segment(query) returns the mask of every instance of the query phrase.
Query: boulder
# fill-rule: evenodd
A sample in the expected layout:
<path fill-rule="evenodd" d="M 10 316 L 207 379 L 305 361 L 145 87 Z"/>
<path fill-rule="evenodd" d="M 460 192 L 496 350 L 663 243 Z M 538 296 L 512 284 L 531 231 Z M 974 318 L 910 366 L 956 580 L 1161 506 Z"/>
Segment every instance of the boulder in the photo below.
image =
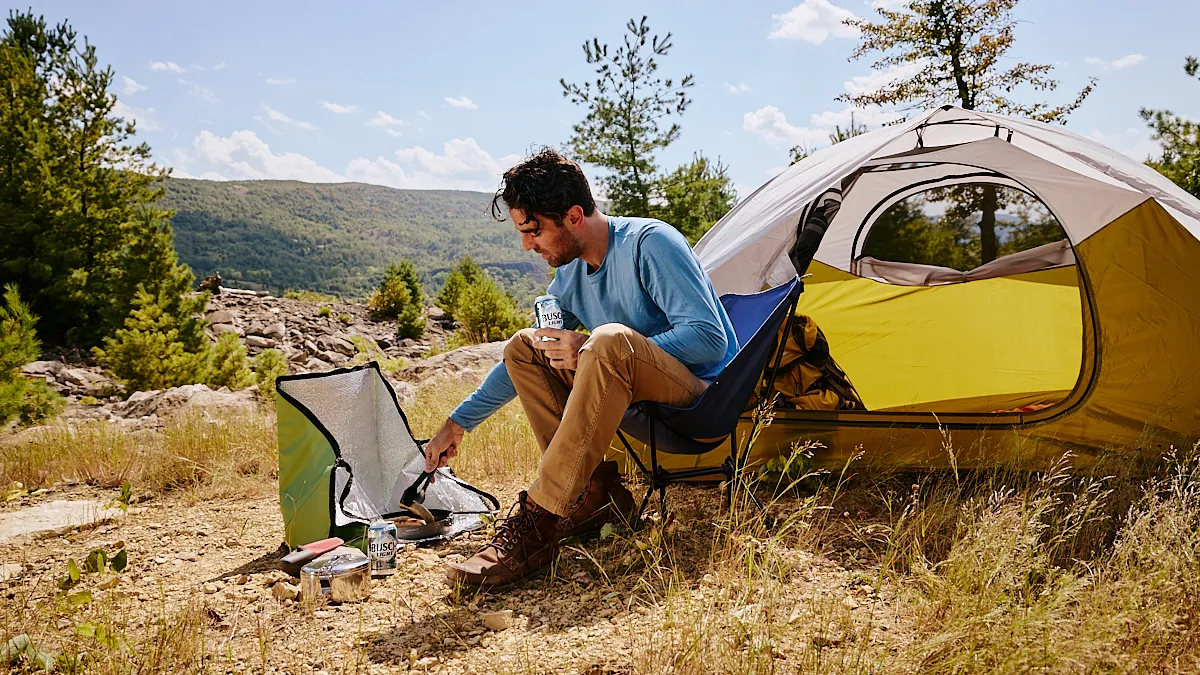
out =
<path fill-rule="evenodd" d="M 426 314 L 429 318 L 437 320 L 445 317 L 445 312 L 442 308 L 435 306 L 431 306 L 426 309 Z"/>
<path fill-rule="evenodd" d="M 330 366 L 330 364 L 315 357 L 312 357 L 304 364 L 303 369 L 308 372 L 315 372 L 327 370 Z"/>
<path fill-rule="evenodd" d="M 211 328 L 214 334 L 219 335 L 226 333 L 234 333 L 240 337 L 244 335 L 243 329 L 234 325 L 225 323 L 211 325 Z"/>
<path fill-rule="evenodd" d="M 158 390 L 134 393 L 129 399 L 115 406 L 114 413 L 130 420 L 154 415 L 160 419 L 190 412 L 215 413 L 221 414 L 253 412 L 256 408 L 253 391 L 244 390 L 235 392 L 213 391 L 204 384 L 194 384 L 165 390 Z"/>
<path fill-rule="evenodd" d="M 451 377 L 460 377 L 464 375 L 483 375 L 502 359 L 506 340 L 478 345 L 471 345 L 415 362 L 399 374 L 399 379 L 419 385 L 434 380 Z"/>
<path fill-rule="evenodd" d="M 231 311 L 225 310 L 217 310 L 219 311 L 210 312 L 206 317 L 209 324 L 214 325 L 231 324 L 235 323 L 235 316 Z"/>
<path fill-rule="evenodd" d="M 21 371 L 23 374 L 35 376 L 51 376 L 57 379 L 59 375 L 66 369 L 66 365 L 59 361 L 35 361 L 22 367 Z"/>
<path fill-rule="evenodd" d="M 356 349 L 353 343 L 347 339 L 338 336 L 334 336 L 328 339 L 330 350 L 346 356 L 352 356 L 356 353 Z"/>
<path fill-rule="evenodd" d="M 277 340 L 282 340 L 287 334 L 287 330 L 284 322 L 275 322 L 264 327 L 262 334 L 265 337 Z"/>
<path fill-rule="evenodd" d="M 275 340 L 251 334 L 246 337 L 245 341 L 248 346 L 260 349 L 274 348 L 278 344 Z"/>

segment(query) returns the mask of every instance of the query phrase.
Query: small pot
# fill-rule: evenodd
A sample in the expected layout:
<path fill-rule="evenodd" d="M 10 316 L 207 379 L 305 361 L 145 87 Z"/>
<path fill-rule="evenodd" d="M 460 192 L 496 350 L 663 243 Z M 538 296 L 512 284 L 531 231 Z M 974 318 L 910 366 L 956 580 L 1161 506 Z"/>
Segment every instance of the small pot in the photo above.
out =
<path fill-rule="evenodd" d="M 323 598 L 335 602 L 355 602 L 363 600 L 371 595 L 370 560 L 359 551 L 355 550 L 356 555 L 338 552 L 345 549 L 340 548 L 316 559 L 301 569 L 301 593 L 303 601 L 311 601 Z"/>

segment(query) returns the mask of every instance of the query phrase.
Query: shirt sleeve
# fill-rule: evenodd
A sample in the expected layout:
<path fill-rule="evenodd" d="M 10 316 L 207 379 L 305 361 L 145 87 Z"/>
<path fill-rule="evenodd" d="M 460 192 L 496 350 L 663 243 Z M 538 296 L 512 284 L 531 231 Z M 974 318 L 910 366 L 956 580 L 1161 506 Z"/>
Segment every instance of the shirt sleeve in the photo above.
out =
<path fill-rule="evenodd" d="M 670 329 L 648 338 L 665 351 L 683 363 L 696 365 L 716 362 L 726 355 L 729 344 L 715 296 L 710 290 L 709 281 L 682 235 L 668 225 L 648 230 L 641 241 L 638 264 L 642 285 L 655 303 L 664 313 L 670 325 Z"/>
<path fill-rule="evenodd" d="M 467 431 L 471 431 L 516 396 L 516 390 L 506 370 L 505 364 L 502 360 L 494 366 L 480 386 L 450 413 L 450 418 Z"/>

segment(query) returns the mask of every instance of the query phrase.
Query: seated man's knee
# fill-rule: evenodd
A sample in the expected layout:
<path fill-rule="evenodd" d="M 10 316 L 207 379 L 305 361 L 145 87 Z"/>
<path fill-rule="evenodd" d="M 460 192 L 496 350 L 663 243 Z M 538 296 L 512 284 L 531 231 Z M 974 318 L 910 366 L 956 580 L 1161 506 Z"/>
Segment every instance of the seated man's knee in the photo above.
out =
<path fill-rule="evenodd" d="M 533 351 L 531 344 L 534 338 L 534 328 L 525 328 L 515 333 L 507 342 L 503 351 L 503 357 L 506 362 L 515 359 L 529 360 L 528 357 Z"/>
<path fill-rule="evenodd" d="M 583 347 L 584 350 L 589 350 L 598 356 L 626 355 L 632 351 L 630 337 L 636 335 L 636 331 L 629 327 L 618 323 L 610 323 L 599 326 L 593 331 Z"/>

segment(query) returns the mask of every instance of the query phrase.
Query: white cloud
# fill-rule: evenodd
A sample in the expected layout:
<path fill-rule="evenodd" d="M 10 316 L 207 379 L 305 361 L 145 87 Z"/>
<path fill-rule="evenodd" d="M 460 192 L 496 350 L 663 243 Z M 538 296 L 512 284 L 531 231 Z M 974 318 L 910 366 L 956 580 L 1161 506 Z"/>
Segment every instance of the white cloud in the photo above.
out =
<path fill-rule="evenodd" d="M 129 106 L 119 100 L 115 102 L 112 113 L 122 118 L 134 120 L 139 131 L 145 131 L 149 132 L 158 131 L 162 129 L 156 118 L 156 112 L 154 108 L 138 108 Z"/>
<path fill-rule="evenodd" d="M 396 131 L 393 129 L 389 127 L 403 126 L 404 122 L 402 119 L 396 118 L 382 111 L 377 111 L 375 115 L 365 123 L 369 126 L 379 127 L 391 131 Z M 391 135 L 397 135 L 399 132 Z"/>
<path fill-rule="evenodd" d="M 196 137 L 193 144 L 193 160 L 206 166 L 209 170 L 232 179 L 287 179 L 314 182 L 344 182 L 346 178 L 318 164 L 308 157 L 295 153 L 276 153 L 252 131 L 244 130 L 233 132 L 229 137 L 220 137 L 205 129 Z"/>
<path fill-rule="evenodd" d="M 727 83 L 724 83 L 730 93 L 736 94 L 753 92 L 753 89 L 748 85 L 743 83 L 735 85 Z"/>
<path fill-rule="evenodd" d="M 150 67 L 152 70 L 176 73 L 180 74 L 186 72 L 184 68 L 175 63 L 170 61 L 164 62 L 151 62 Z"/>
<path fill-rule="evenodd" d="M 262 108 L 266 111 L 268 120 L 282 123 L 286 125 L 308 130 L 315 130 L 316 126 L 308 122 L 294 119 L 264 104 Z M 260 120 L 263 118 L 255 118 Z"/>
<path fill-rule="evenodd" d="M 352 105 L 343 105 L 322 100 L 320 103 L 325 109 L 336 114 L 349 114 L 356 111 L 356 106 Z"/>
<path fill-rule="evenodd" d="M 222 61 L 213 66 L 213 71 L 221 71 L 227 67 L 226 61 Z"/>
<path fill-rule="evenodd" d="M 788 122 L 785 115 L 776 107 L 771 104 L 755 111 L 744 114 L 743 129 L 769 142 L 790 145 L 803 145 L 808 146 L 820 142 L 828 142 L 828 131 L 794 126 Z"/>
<path fill-rule="evenodd" d="M 274 86 L 283 86 L 295 84 L 296 80 L 293 78 L 273 78 L 269 77 L 264 80 L 266 84 Z"/>
<path fill-rule="evenodd" d="M 393 137 L 398 138 L 403 137 L 403 133 L 398 130 L 393 129 L 389 128 L 386 128 L 382 130 L 389 135 Z"/>
<path fill-rule="evenodd" d="M 803 40 L 815 44 L 820 44 L 830 37 L 847 38 L 856 37 L 859 33 L 858 29 L 843 23 L 847 19 L 859 18 L 852 12 L 832 4 L 827 0 L 806 0 L 784 13 L 771 16 L 777 23 L 768 38 L 795 39 Z"/>
<path fill-rule="evenodd" d="M 479 107 L 466 96 L 456 98 L 448 97 L 444 98 L 445 102 L 454 107 L 468 109 L 475 109 Z"/>
<path fill-rule="evenodd" d="M 187 87 L 190 95 L 206 103 L 215 103 L 220 101 L 212 91 L 205 87 L 196 83 L 190 82 L 182 78 L 177 81 Z"/>
<path fill-rule="evenodd" d="M 877 91 L 884 86 L 898 80 L 909 78 L 923 70 L 926 66 L 924 60 L 897 66 L 884 70 L 874 70 L 867 75 L 855 76 L 850 80 L 843 83 L 846 92 L 851 95 L 858 95 Z"/>
<path fill-rule="evenodd" d="M 382 157 L 372 160 L 356 159 L 347 166 L 346 173 L 351 179 L 400 188 L 425 189 L 454 189 L 488 191 L 495 189 L 501 173 L 522 159 L 518 154 L 495 158 L 480 147 L 473 138 L 451 140 L 445 143 L 441 155 L 420 147 L 403 148 L 395 152 L 395 161 Z"/>
<path fill-rule="evenodd" d="M 875 106 L 865 109 L 847 105 L 844 109 L 837 111 L 827 111 L 811 116 L 811 123 L 815 126 L 833 131 L 836 126 L 847 130 L 853 124 L 857 126 L 865 125 L 870 129 L 896 121 L 903 116 L 898 112 Z"/>
<path fill-rule="evenodd" d="M 1117 59 L 1109 61 L 1094 57 L 1087 57 L 1085 60 L 1088 64 L 1100 66 L 1106 69 L 1117 70 L 1134 66 L 1140 63 L 1146 59 L 1145 55 L 1141 53 L 1133 53 Z"/>
<path fill-rule="evenodd" d="M 426 120 L 430 120 L 431 119 L 428 113 L 423 110 L 419 110 L 416 114 Z"/>
<path fill-rule="evenodd" d="M 893 11 L 897 11 L 907 7 L 912 0 L 872 0 L 871 5 L 874 9 L 880 9 Z"/>
<path fill-rule="evenodd" d="M 127 76 L 123 76 L 122 81 L 122 94 L 131 95 L 141 91 L 145 91 L 147 87 L 139 83 Z"/>

